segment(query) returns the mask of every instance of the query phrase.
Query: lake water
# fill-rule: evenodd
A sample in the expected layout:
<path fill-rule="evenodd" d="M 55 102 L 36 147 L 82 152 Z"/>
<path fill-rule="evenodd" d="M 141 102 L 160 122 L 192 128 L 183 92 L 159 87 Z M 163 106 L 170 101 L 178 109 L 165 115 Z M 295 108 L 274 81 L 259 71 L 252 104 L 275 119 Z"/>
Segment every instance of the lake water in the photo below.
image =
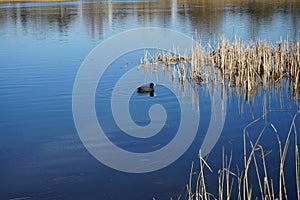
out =
<path fill-rule="evenodd" d="M 151 105 L 158 104 L 164 106 L 167 118 L 163 128 L 156 136 L 146 138 L 129 136 L 118 127 L 111 110 L 111 100 L 116 82 L 124 75 L 140 64 L 140 58 L 145 54 L 143 49 L 132 51 L 118 57 L 103 74 L 96 87 L 94 107 L 99 124 L 113 144 L 129 152 L 142 153 L 156 151 L 164 148 L 175 136 L 180 125 L 181 115 L 186 110 L 180 110 L 179 104 L 192 107 L 192 112 L 197 111 L 200 116 L 200 121 L 192 124 L 199 126 L 194 139 L 185 152 L 173 162 L 165 165 L 162 169 L 146 173 L 129 173 L 116 170 L 100 162 L 89 153 L 79 136 L 72 107 L 74 83 L 84 60 L 98 44 L 115 35 L 135 28 L 154 27 L 167 28 L 194 37 L 195 31 L 200 35 L 203 45 L 222 34 L 230 39 L 237 35 L 247 42 L 253 39 L 263 39 L 274 42 L 287 37 L 300 39 L 300 2 L 282 3 L 275 1 L 264 3 L 237 3 L 231 0 L 227 3 L 196 1 L 187 2 L 182 0 L 164 1 L 116 1 L 80 1 L 57 3 L 6 3 L 0 4 L 0 142 L 0 199 L 7 199 L 131 199 L 163 199 L 176 198 L 181 195 L 184 200 L 192 161 L 198 164 L 198 152 L 212 121 L 219 125 L 224 117 L 225 123 L 208 157 L 208 162 L 214 170 L 212 174 L 208 173 L 208 187 L 215 191 L 218 181 L 215 176 L 221 166 L 223 146 L 228 154 L 232 151 L 234 163 L 243 166 L 243 128 L 249 123 L 263 114 L 263 110 L 286 110 L 290 112 L 273 112 L 249 129 L 253 141 L 266 122 L 274 124 L 283 142 L 290 127 L 292 117 L 299 109 L 299 101 L 292 96 L 287 84 L 272 88 L 266 92 L 259 90 L 248 100 L 234 92 L 234 88 L 226 88 L 226 98 L 220 97 L 220 90 L 216 90 L 214 95 L 224 100 L 215 106 L 212 87 L 201 83 L 196 90 L 187 87 L 184 93 L 178 82 L 172 84 L 171 75 L 158 71 L 159 80 L 155 73 L 139 71 L 137 76 L 142 77 L 146 85 L 151 81 L 155 81 L 155 96 L 131 94 L 129 104 L 123 105 L 124 101 L 116 102 L 122 108 L 128 108 L 132 118 L 138 125 L 144 126 L 150 123 L 148 112 Z M 273 150 L 268 159 L 270 174 L 276 178 L 275 172 L 278 167 L 278 147 L 276 135 L 269 125 L 261 143 L 267 151 Z M 291 149 L 286 166 L 286 180 L 295 179 L 293 153 Z M 292 199 L 296 199 L 294 184 L 287 187 Z M 92 127 L 92 119 L 83 115 L 85 127 Z M 112 54 L 120 47 L 116 44 L 106 51 Z M 119 93 L 118 100 L 128 95 L 126 88 Z M 184 127 L 183 131 L 189 139 L 190 128 Z M 83 98 L 86 91 L 81 91 L 76 98 Z M 113 155 L 110 149 L 101 149 L 108 155 Z M 131 77 L 129 85 L 137 83 L 135 79 Z M 215 121 L 210 116 L 217 116 L 220 121 Z M 168 160 L 168 154 L 159 161 Z M 295 122 L 296 126 L 300 121 L 299 116 Z M 117 157 L 122 162 L 131 162 Z M 137 129 L 129 125 L 128 130 Z M 137 167 L 134 162 L 128 166 Z M 154 119 L 162 117 L 153 115 Z M 169 88 L 175 88 L 173 93 Z"/>

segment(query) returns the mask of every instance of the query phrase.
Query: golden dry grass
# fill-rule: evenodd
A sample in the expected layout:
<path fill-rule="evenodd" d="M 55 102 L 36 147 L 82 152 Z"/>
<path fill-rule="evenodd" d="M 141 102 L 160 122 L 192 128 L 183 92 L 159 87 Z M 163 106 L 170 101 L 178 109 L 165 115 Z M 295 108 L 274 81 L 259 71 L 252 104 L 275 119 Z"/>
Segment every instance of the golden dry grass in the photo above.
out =
<path fill-rule="evenodd" d="M 244 141 L 244 154 L 241 160 L 243 160 L 243 169 L 232 170 L 232 155 L 228 156 L 223 150 L 222 159 L 222 168 L 218 170 L 218 191 L 213 191 L 218 194 L 211 193 L 207 184 L 206 185 L 207 170 L 212 171 L 206 160 L 202 157 L 200 152 L 198 177 L 194 181 L 194 163 L 192 163 L 189 181 L 187 185 L 187 194 L 186 199 L 192 200 L 209 199 L 244 199 L 288 199 L 291 194 L 288 195 L 286 175 L 290 171 L 285 171 L 285 167 L 288 150 L 292 148 L 295 153 L 295 179 L 288 181 L 293 181 L 297 188 L 295 196 L 300 200 L 300 162 L 295 119 L 300 114 L 298 102 L 300 71 L 300 44 L 297 40 L 281 39 L 273 44 L 264 40 L 258 40 L 250 42 L 246 44 L 236 36 L 232 41 L 220 36 L 217 40 L 207 44 L 207 48 L 203 48 L 200 41 L 183 55 L 175 48 L 169 52 L 157 50 L 152 56 L 147 50 L 141 60 L 141 64 L 140 68 L 144 69 L 155 66 L 162 66 L 162 69 L 173 73 L 167 73 L 174 79 L 178 78 L 178 82 L 192 81 L 197 84 L 209 84 L 210 81 L 218 80 L 223 86 L 227 84 L 228 88 L 232 88 L 251 99 L 255 92 L 263 90 L 263 115 L 246 126 L 243 131 Z M 253 142 L 249 137 L 249 128 L 261 120 L 265 120 L 268 114 L 275 111 L 267 111 L 267 98 L 265 94 L 272 92 L 275 86 L 281 89 L 284 87 L 290 88 L 290 96 L 294 98 L 298 111 L 294 116 L 284 142 L 280 140 L 275 126 L 271 123 L 266 123 L 264 127 L 259 131 L 257 139 Z M 278 179 L 274 180 L 269 175 L 268 164 L 265 158 L 268 153 L 260 143 L 260 139 L 264 134 L 266 129 L 271 128 L 277 137 L 279 152 Z M 294 147 L 290 147 L 291 141 L 291 134 L 295 137 Z M 257 186 L 259 193 L 253 193 L 253 185 Z M 257 182 L 253 183 L 250 179 L 255 175 Z M 282 86 L 286 82 L 288 86 Z M 255 172 L 251 175 L 249 171 Z"/>
<path fill-rule="evenodd" d="M 200 170 L 196 181 L 193 181 L 194 167 L 194 163 L 192 163 L 189 182 L 187 185 L 187 200 L 200 200 L 217 199 L 221 200 L 226 199 L 237 199 L 241 200 L 252 199 L 268 199 L 275 200 L 289 199 L 289 196 L 293 195 L 300 199 L 300 163 L 299 150 L 297 140 L 297 134 L 295 121 L 300 112 L 299 110 L 294 116 L 282 147 L 282 142 L 279 138 L 275 126 L 271 123 L 266 124 L 260 132 L 259 135 L 254 143 L 250 140 L 247 140 L 251 148 L 250 152 L 247 152 L 247 142 L 246 140 L 248 133 L 247 129 L 265 117 L 268 113 L 253 121 L 244 128 L 244 169 L 235 174 L 232 170 L 232 155 L 228 156 L 224 154 L 224 149 L 222 155 L 222 167 L 218 172 L 219 187 L 218 195 L 214 195 L 208 191 L 206 184 L 205 176 L 203 168 L 206 167 L 211 171 L 211 169 L 200 153 L 199 166 Z M 266 153 L 259 142 L 267 127 L 267 126 L 271 126 L 278 138 L 279 156 L 278 180 L 274 180 L 269 177 L 268 164 L 265 159 Z M 294 194 L 287 194 L 287 183 L 285 177 L 289 171 L 285 171 L 286 158 L 288 150 L 291 150 L 290 143 L 291 145 L 291 137 L 294 133 L 294 146 L 292 147 L 295 153 L 295 180 L 289 180 L 290 185 L 294 183 L 297 189 Z M 258 183 L 249 182 L 249 171 L 253 167 L 255 170 Z M 258 185 L 260 193 L 259 196 L 254 196 L 252 188 L 250 185 Z M 237 182 L 236 187 L 236 193 L 232 193 L 235 181 Z M 260 154 L 260 159 L 257 158 L 257 154 Z M 276 181 L 278 188 L 274 187 Z M 279 195 L 275 197 L 275 193 Z"/>
<path fill-rule="evenodd" d="M 141 61 L 141 67 L 145 68 L 152 64 L 159 64 L 163 66 L 164 70 L 172 71 L 172 78 L 178 77 L 181 82 L 188 80 L 196 83 L 214 81 L 215 77 L 214 73 L 217 69 L 221 74 L 220 82 L 227 85 L 229 89 L 234 88 L 238 96 L 243 93 L 246 101 L 252 98 L 255 93 L 262 90 L 266 91 L 272 88 L 282 88 L 283 79 L 289 84 L 290 94 L 296 99 L 298 99 L 300 84 L 300 43 L 295 39 L 291 41 L 288 37 L 284 40 L 281 39 L 274 43 L 263 40 L 252 41 L 246 44 L 239 38 L 235 36 L 233 40 L 229 40 L 224 37 L 220 37 L 214 41 L 207 44 L 205 49 L 201 44 L 200 39 L 197 44 L 187 51 L 186 55 L 182 55 L 174 48 L 172 52 L 158 51 L 153 56 L 147 51 Z M 208 66 L 212 70 L 206 70 Z"/>

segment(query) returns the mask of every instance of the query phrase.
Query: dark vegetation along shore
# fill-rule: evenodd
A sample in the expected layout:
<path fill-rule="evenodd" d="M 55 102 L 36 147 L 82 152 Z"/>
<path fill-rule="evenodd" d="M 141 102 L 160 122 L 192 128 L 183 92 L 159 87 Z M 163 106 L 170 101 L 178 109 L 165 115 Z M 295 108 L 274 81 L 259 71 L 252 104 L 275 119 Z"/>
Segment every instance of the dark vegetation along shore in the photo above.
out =
<path fill-rule="evenodd" d="M 0 3 L 19 3 L 34 2 L 66 2 L 77 1 L 75 0 L 0 0 Z"/>
<path fill-rule="evenodd" d="M 257 3 L 256 1 L 250 0 L 188 0 L 190 1 L 182 0 L 178 0 L 178 4 L 187 5 L 189 6 L 190 5 L 202 3 L 218 4 L 229 3 L 253 3 L 253 2 Z M 79 1 L 77 0 L 0 0 L 0 3 L 11 3 L 28 2 L 62 2 Z M 297 0 L 281 0 L 280 2 L 282 3 L 287 2 L 297 2 Z M 260 2 L 273 2 L 273 0 L 263 0 Z M 111 1 L 104 0 L 103 2 L 113 2 Z M 101 3 L 102 1 L 103 0 L 97 0 Z M 98 1 L 96 0 L 94 0 L 94 1 Z M 80 0 L 83 1 L 85 0 Z"/>

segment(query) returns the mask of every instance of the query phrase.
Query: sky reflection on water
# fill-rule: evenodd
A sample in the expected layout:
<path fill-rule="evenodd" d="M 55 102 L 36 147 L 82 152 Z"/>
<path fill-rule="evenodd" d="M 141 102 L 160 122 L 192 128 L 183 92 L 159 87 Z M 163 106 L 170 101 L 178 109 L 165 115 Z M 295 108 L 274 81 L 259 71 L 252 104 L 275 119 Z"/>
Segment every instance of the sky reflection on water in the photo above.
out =
<path fill-rule="evenodd" d="M 91 50 L 102 41 L 120 32 L 135 28 L 151 26 L 169 28 L 193 36 L 196 30 L 200 35 L 204 45 L 215 37 L 222 34 L 229 38 L 236 34 L 246 41 L 255 38 L 276 41 L 288 34 L 289 38 L 299 38 L 300 16 L 300 3 L 295 1 L 287 4 L 272 1 L 268 3 L 237 3 L 231 2 L 222 4 L 191 1 L 189 6 L 184 0 L 172 1 L 112 1 L 87 1 L 56 3 L 34 3 L 0 4 L 0 114 L 1 139 L 0 144 L 0 193 L 1 199 L 24 197 L 58 199 L 73 199 L 78 197 L 96 199 L 150 199 L 155 196 L 159 199 L 177 198 L 179 194 L 184 194 L 191 162 L 197 160 L 198 149 L 208 128 L 211 104 L 204 85 L 199 85 L 199 101 L 201 114 L 198 135 L 191 147 L 177 162 L 162 170 L 147 174 L 125 174 L 106 167 L 94 159 L 85 149 L 77 135 L 72 116 L 72 91 L 75 77 L 81 63 Z M 260 95 L 255 95 L 252 104 L 246 103 L 233 92 L 228 101 L 227 119 L 220 139 L 209 158 L 219 158 L 222 146 L 233 150 L 235 161 L 242 153 L 242 140 L 241 132 L 244 126 L 262 113 L 263 103 Z M 137 66 L 143 52 L 131 54 L 121 58 L 112 63 L 116 70 L 107 71 L 106 79 L 102 80 L 106 90 L 98 91 L 96 98 L 103 97 L 109 99 L 108 92 L 112 87 L 112 80 L 124 73 L 123 68 Z M 273 91 L 267 100 L 269 108 L 291 110 L 296 109 L 295 102 L 288 95 L 288 88 L 283 87 L 283 98 Z M 289 129 L 290 113 L 270 114 L 269 119 L 275 124 L 281 134 Z M 111 123 L 109 110 L 103 110 L 103 117 L 109 127 Z M 220 159 L 211 159 L 211 167 L 220 167 Z M 115 140 L 130 149 L 129 145 L 118 136 Z M 169 95 L 156 96 L 168 103 Z M 171 113 L 177 113 L 178 109 L 172 109 L 174 102 L 169 104 Z M 265 142 L 269 149 L 277 144 Z M 95 104 L 101 110 L 103 105 Z M 272 168 L 275 162 L 270 159 Z M 208 185 L 215 185 L 212 180 Z M 137 118 L 138 112 L 132 115 Z M 257 129 L 261 128 L 262 123 L 258 125 Z"/>

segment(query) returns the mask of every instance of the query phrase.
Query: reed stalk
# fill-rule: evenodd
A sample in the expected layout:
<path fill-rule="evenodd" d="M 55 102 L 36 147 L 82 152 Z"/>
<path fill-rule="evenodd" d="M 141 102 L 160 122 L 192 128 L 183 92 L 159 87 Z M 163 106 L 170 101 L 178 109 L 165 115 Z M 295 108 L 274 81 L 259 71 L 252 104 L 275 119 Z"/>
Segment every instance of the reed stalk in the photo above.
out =
<path fill-rule="evenodd" d="M 193 189 L 193 182 L 192 177 L 194 173 L 194 164 L 192 164 L 189 182 L 187 185 L 187 194 L 189 200 L 197 199 L 228 199 L 235 198 L 242 200 L 257 198 L 266 199 L 288 199 L 285 165 L 288 150 L 290 147 L 292 131 L 294 131 L 295 139 L 295 183 L 297 190 L 296 196 L 300 199 L 300 162 L 295 120 L 300 112 L 300 108 L 298 104 L 300 73 L 300 43 L 295 40 L 291 42 L 287 38 L 274 43 L 258 40 L 245 44 L 240 38 L 236 37 L 231 41 L 227 40 L 225 37 L 221 37 L 212 43 L 208 43 L 207 49 L 203 49 L 200 42 L 182 55 L 176 47 L 171 51 L 161 51 L 157 50 L 153 56 L 147 50 L 141 60 L 141 65 L 138 69 L 145 69 L 158 70 L 158 67 L 172 76 L 172 82 L 178 80 L 181 86 L 182 96 L 188 91 L 186 88 L 186 81 L 193 83 L 195 87 L 191 89 L 198 91 L 197 85 L 206 84 L 207 93 L 210 85 L 213 88 L 216 81 L 222 84 L 222 92 L 225 93 L 225 88 L 230 88 L 229 92 L 235 92 L 238 97 L 240 114 L 244 112 L 243 100 L 251 103 L 255 93 L 263 96 L 263 112 L 262 116 L 254 120 L 243 129 L 243 160 L 244 164 L 242 170 L 237 169 L 238 173 L 234 173 L 232 169 L 232 155 L 226 156 L 223 149 L 222 158 L 222 167 L 218 172 L 218 193 L 217 198 L 209 191 L 209 187 L 206 185 L 205 174 L 207 170 L 212 171 L 205 159 L 199 153 L 199 172 L 196 181 L 195 189 Z M 268 113 L 277 111 L 270 111 L 267 105 L 270 105 L 270 95 L 271 91 L 282 91 L 283 84 L 287 84 L 291 97 L 295 98 L 298 110 L 292 121 L 290 128 L 284 143 L 280 139 L 276 128 L 273 124 L 268 122 Z M 278 180 L 270 179 L 266 158 L 267 154 L 260 142 L 261 138 L 268 127 L 271 127 L 276 135 L 279 149 L 279 160 Z M 262 120 L 265 122 L 264 126 L 260 131 L 254 143 L 250 138 L 248 128 Z M 253 184 L 249 179 L 249 171 L 253 167 L 256 174 L 258 188 L 260 197 L 254 196 L 253 189 Z M 233 194 L 234 187 L 236 187 L 237 194 Z M 211 95 L 214 95 L 214 89 L 211 89 Z M 274 189 L 274 180 L 276 185 Z M 192 100 L 194 103 L 194 96 Z"/>
<path fill-rule="evenodd" d="M 147 67 L 151 64 L 160 64 L 166 70 L 173 69 L 172 77 L 174 81 L 177 76 L 181 83 L 187 80 L 199 84 L 204 83 L 209 84 L 209 80 L 213 81 L 218 78 L 214 75 L 216 69 L 220 71 L 221 75 L 218 81 L 223 84 L 229 87 L 234 87 L 237 95 L 243 94 L 246 101 L 251 102 L 255 93 L 261 88 L 265 91 L 275 88 L 281 88 L 284 80 L 289 83 L 290 95 L 298 100 L 300 84 L 300 43 L 296 40 L 290 41 L 288 37 L 284 40 L 281 39 L 274 43 L 263 40 L 250 41 L 247 45 L 237 36 L 231 41 L 222 36 L 213 42 L 208 42 L 207 49 L 203 47 L 198 36 L 197 38 L 198 42 L 189 49 L 185 50 L 186 54 L 181 56 L 179 49 L 173 48 L 173 51 L 156 51 L 155 56 L 152 56 L 149 51 L 145 51 L 145 55 L 141 60 L 141 66 Z M 212 68 L 211 73 L 207 73 L 206 67 Z"/>
<path fill-rule="evenodd" d="M 293 116 L 291 124 L 284 143 L 280 140 L 276 127 L 271 123 L 266 123 L 256 138 L 255 142 L 252 142 L 249 136 L 248 128 L 261 120 L 265 118 L 265 116 L 272 112 L 278 112 L 276 111 L 269 111 L 262 116 L 254 120 L 244 128 L 244 168 L 241 172 L 237 166 L 237 173 L 232 172 L 232 152 L 229 157 L 225 153 L 224 147 L 222 151 L 222 168 L 218 172 L 218 194 L 217 198 L 213 194 L 208 192 L 209 188 L 206 186 L 204 170 L 205 167 L 212 171 L 208 164 L 201 155 L 201 149 L 199 156 L 200 166 L 199 164 L 200 169 L 196 183 L 196 190 L 193 194 L 192 187 L 193 183 L 192 178 L 194 168 L 194 164 L 192 163 L 188 188 L 188 200 L 209 199 L 232 199 L 232 198 L 241 200 L 252 199 L 269 199 L 273 200 L 278 199 L 289 199 L 289 195 L 287 192 L 287 187 L 285 178 L 285 174 L 290 172 L 285 171 L 284 168 L 286 161 L 287 154 L 291 140 L 291 136 L 294 131 L 295 143 L 294 147 L 295 153 L 295 182 L 297 190 L 296 195 L 299 200 L 300 194 L 300 175 L 299 150 L 297 140 L 297 134 L 295 121 L 300 113 L 300 110 Z M 269 177 L 269 173 L 267 166 L 267 162 L 265 158 L 269 153 L 264 150 L 262 145 L 259 142 L 267 127 L 271 127 L 276 135 L 277 137 L 279 149 L 279 170 L 278 188 L 274 188 L 274 180 Z M 254 168 L 257 179 L 257 183 L 250 182 L 248 175 L 248 172 L 252 166 Z M 257 184 L 260 193 L 259 196 L 254 196 L 252 185 Z M 250 145 L 250 152 L 247 154 L 247 145 L 248 141 Z M 232 193 L 234 185 L 237 189 L 237 193 Z M 277 191 L 278 197 L 275 196 L 275 191 Z M 237 184 L 233 185 L 235 180 L 237 180 Z M 260 159 L 256 158 L 259 154 Z M 288 183 L 292 185 L 294 183 Z M 289 180 L 290 182 L 294 180 Z"/>

